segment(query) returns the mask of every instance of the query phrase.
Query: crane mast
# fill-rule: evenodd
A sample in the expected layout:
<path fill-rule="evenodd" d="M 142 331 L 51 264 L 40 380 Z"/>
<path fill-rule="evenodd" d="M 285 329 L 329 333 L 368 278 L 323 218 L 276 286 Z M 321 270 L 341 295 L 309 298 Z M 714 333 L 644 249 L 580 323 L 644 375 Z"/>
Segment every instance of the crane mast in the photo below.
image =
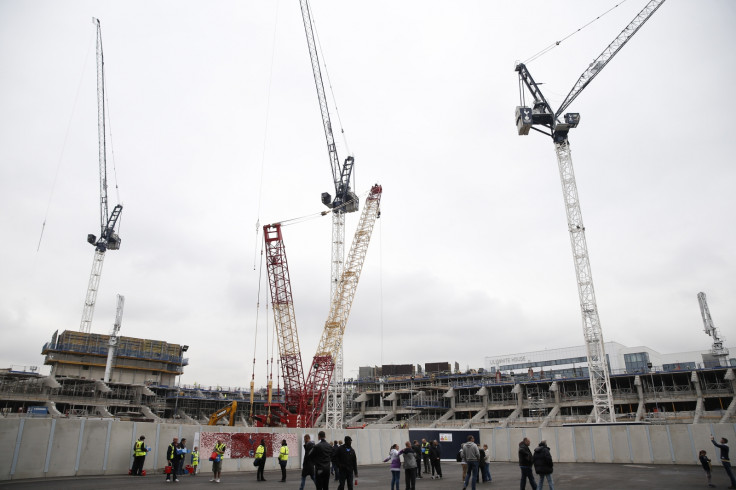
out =
<path fill-rule="evenodd" d="M 358 211 L 358 197 L 351 191 L 350 182 L 354 161 L 352 156 L 348 156 L 341 167 L 335 141 L 324 86 L 314 31 L 311 11 L 308 0 L 300 0 L 300 4 L 302 16 L 325 136 L 335 190 L 334 200 L 327 191 L 321 195 L 322 203 L 332 209 L 332 236 L 330 290 L 330 301 L 334 298 L 337 285 L 342 273 L 345 256 L 344 246 L 345 238 L 345 213 Z M 335 365 L 334 383 L 330 388 L 331 393 L 327 401 L 327 428 L 342 428 L 343 396 L 342 351 Z"/>
<path fill-rule="evenodd" d="M 322 336 L 307 377 L 305 391 L 308 412 L 306 422 L 308 427 L 312 427 L 320 415 L 328 390 L 336 363 L 342 350 L 342 341 L 364 262 L 376 220 L 380 215 L 380 202 L 382 194 L 382 186 L 375 184 L 366 200 L 351 246 L 341 278 L 337 285 L 330 307 L 330 311 L 323 330 Z"/>
<path fill-rule="evenodd" d="M 612 58 L 630 39 L 661 5 L 665 0 L 654 0 L 649 2 L 635 18 L 583 73 L 557 111 L 552 109 L 523 62 L 516 65 L 516 70 L 519 74 L 522 105 L 516 108 L 516 119 L 518 135 L 528 135 L 530 128 L 552 137 L 557 157 L 577 282 L 593 403 L 593 413 L 596 423 L 615 422 L 615 412 L 602 331 L 597 306 L 582 215 L 572 161 L 568 132 L 579 124 L 580 117 L 579 113 L 566 113 L 561 122 L 559 116 Z M 534 100 L 531 108 L 524 105 L 524 86 Z M 534 126 L 545 126 L 549 132 L 539 129 Z"/>
<path fill-rule="evenodd" d="M 697 294 L 704 325 L 704 332 L 713 338 L 713 343 L 711 349 L 711 353 L 718 361 L 720 365 L 725 365 L 724 361 L 725 361 L 729 353 L 729 350 L 723 346 L 724 339 L 720 337 L 716 328 L 713 323 L 707 302 L 705 293 L 701 292 Z"/>
<path fill-rule="evenodd" d="M 108 249 L 113 250 L 119 249 L 121 240 L 115 232 L 115 228 L 122 211 L 122 205 L 118 204 L 114 207 L 112 213 L 108 213 L 107 179 L 106 175 L 105 106 L 104 58 L 103 53 L 101 30 L 99 19 L 93 17 L 93 22 L 96 26 L 97 90 L 98 120 L 98 155 L 100 186 L 100 234 L 99 238 L 92 234 L 88 234 L 87 241 L 95 247 L 95 252 L 80 325 L 80 332 L 90 333 L 105 253 Z"/>
<path fill-rule="evenodd" d="M 115 356 L 115 351 L 117 348 L 120 337 L 120 327 L 123 323 L 123 306 L 125 306 L 125 296 L 118 295 L 118 306 L 115 315 L 115 323 L 112 327 L 112 331 L 110 334 L 110 340 L 108 341 L 107 356 L 107 364 L 105 367 L 105 383 L 109 383 L 112 372 L 112 361 Z"/>
<path fill-rule="evenodd" d="M 317 351 L 313 359 L 308 378 L 304 379 L 288 268 L 280 223 L 264 225 L 264 240 L 266 244 L 266 263 L 281 364 L 284 381 L 285 401 L 283 405 L 269 402 L 267 406 L 282 425 L 290 427 L 313 427 L 322 413 L 331 379 L 334 375 L 335 364 L 342 346 L 342 340 L 375 223 L 380 213 L 381 186 L 377 184 L 372 187 L 359 221 L 342 275 L 338 283 Z M 273 421 L 266 416 L 256 415 L 255 420 L 262 425 L 273 425 Z"/>
<path fill-rule="evenodd" d="M 267 225 L 263 227 L 266 252 L 266 263 L 271 295 L 271 300 L 284 384 L 286 413 L 290 412 L 299 413 L 299 405 L 304 382 L 304 378 L 291 285 L 286 255 L 280 223 Z"/>

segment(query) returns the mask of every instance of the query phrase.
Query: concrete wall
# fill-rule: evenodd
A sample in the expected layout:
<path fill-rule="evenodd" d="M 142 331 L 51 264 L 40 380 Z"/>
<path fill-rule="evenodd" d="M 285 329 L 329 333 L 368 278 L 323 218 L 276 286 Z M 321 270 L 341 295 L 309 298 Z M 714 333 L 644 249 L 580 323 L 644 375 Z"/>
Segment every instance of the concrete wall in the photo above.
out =
<path fill-rule="evenodd" d="M 92 419 L 4 418 L 0 420 L 0 480 L 65 476 L 127 474 L 132 462 L 132 447 L 138 437 L 143 434 L 152 450 L 146 459 L 144 467 L 148 473 L 161 473 L 166 463 L 166 448 L 173 437 L 186 438 L 192 448 L 195 432 L 239 432 L 294 433 L 301 439 L 306 432 L 315 437 L 318 429 L 253 428 L 142 423 Z M 532 450 L 542 438 L 546 440 L 556 462 L 634 463 L 641 464 L 697 464 L 697 452 L 704 448 L 715 461 L 719 455 L 710 442 L 710 434 L 736 442 L 736 424 L 695 424 L 688 425 L 612 426 L 592 426 L 537 428 L 508 428 L 480 429 L 480 444 L 488 444 L 493 461 L 516 462 L 519 442 L 526 436 L 532 440 Z M 350 434 L 360 465 L 377 464 L 387 457 L 390 446 L 394 443 L 402 445 L 409 437 L 408 430 L 377 429 L 326 431 L 328 441 L 339 440 Z M 255 471 L 250 458 L 223 460 L 223 471 Z M 288 468 L 299 468 L 302 457 L 302 446 L 291 450 Z M 208 472 L 211 466 L 204 451 L 200 455 L 201 471 Z M 277 470 L 277 458 L 268 458 L 266 469 Z"/>

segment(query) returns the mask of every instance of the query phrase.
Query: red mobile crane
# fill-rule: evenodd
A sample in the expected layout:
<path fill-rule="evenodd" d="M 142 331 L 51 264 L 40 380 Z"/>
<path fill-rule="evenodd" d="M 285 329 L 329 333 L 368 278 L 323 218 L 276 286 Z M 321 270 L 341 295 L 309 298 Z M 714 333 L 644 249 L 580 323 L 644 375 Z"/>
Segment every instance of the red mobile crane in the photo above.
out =
<path fill-rule="evenodd" d="M 253 415 L 256 425 L 280 425 L 290 427 L 313 427 L 322 412 L 337 357 L 340 350 L 345 329 L 376 219 L 380 216 L 380 202 L 383 187 L 375 183 L 367 197 L 340 280 L 337 284 L 320 342 L 306 379 L 303 372 L 288 266 L 280 223 L 266 225 L 263 229 L 266 253 L 266 263 L 275 325 L 284 382 L 284 403 L 267 403 L 270 415 Z"/>

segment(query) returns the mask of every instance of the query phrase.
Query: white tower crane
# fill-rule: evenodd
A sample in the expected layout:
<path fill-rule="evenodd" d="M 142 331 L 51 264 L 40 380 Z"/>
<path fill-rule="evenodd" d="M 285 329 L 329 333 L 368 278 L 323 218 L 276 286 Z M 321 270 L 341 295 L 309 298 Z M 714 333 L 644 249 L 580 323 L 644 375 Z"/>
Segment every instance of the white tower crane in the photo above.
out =
<path fill-rule="evenodd" d="M 115 232 L 115 228 L 122 211 L 122 205 L 116 204 L 112 212 L 108 213 L 106 165 L 105 123 L 104 64 L 100 21 L 96 18 L 92 18 L 97 30 L 96 43 L 97 75 L 98 129 L 100 189 L 100 234 L 99 238 L 92 234 L 88 234 L 87 241 L 95 247 L 95 253 L 82 315 L 80 327 L 81 332 L 89 333 L 90 331 L 105 254 L 107 250 L 118 250 L 121 242 L 120 238 Z"/>
<path fill-rule="evenodd" d="M 301 10 L 322 119 L 335 189 L 334 200 L 327 191 L 321 195 L 322 203 L 332 209 L 332 239 L 330 305 L 333 302 L 339 282 L 342 276 L 345 258 L 344 244 L 345 238 L 345 213 L 357 212 L 359 205 L 358 197 L 351 191 L 350 182 L 354 161 L 352 156 L 347 157 L 341 166 L 333 133 L 316 44 L 311 13 L 308 0 L 300 0 Z M 342 428 L 344 390 L 342 345 L 336 360 L 326 403 L 327 407 L 325 411 L 327 428 Z"/>
<path fill-rule="evenodd" d="M 111 376 L 112 366 L 113 360 L 119 339 L 119 333 L 121 327 L 125 297 L 118 294 L 117 299 L 116 319 L 111 333 L 109 339 L 108 353 L 105 373 L 104 376 L 104 383 L 109 383 Z"/>
<path fill-rule="evenodd" d="M 729 350 L 723 346 L 724 339 L 720 337 L 711 317 L 708 306 L 705 293 L 701 292 L 697 294 L 704 325 L 704 331 L 713 338 L 713 343 L 711 349 L 711 354 L 718 362 L 720 366 L 726 365 L 726 360 L 729 354 Z"/>
<path fill-rule="evenodd" d="M 559 121 L 559 116 L 662 4 L 665 0 L 652 0 L 598 57 L 594 60 L 580 77 L 556 112 L 551 108 L 523 63 L 517 65 L 516 70 L 519 74 L 522 103 L 516 110 L 516 120 L 519 135 L 527 135 L 533 129 L 552 137 L 557 157 L 577 280 L 585 343 L 587 348 L 588 365 L 593 403 L 593 410 L 596 423 L 615 422 L 615 414 L 608 367 L 594 289 L 580 204 L 575 180 L 568 136 L 568 131 L 578 125 L 581 116 L 576 113 L 564 114 L 564 122 Z M 524 104 L 524 85 L 534 99 L 531 109 Z M 537 125 L 546 127 L 550 132 L 538 129 Z"/>

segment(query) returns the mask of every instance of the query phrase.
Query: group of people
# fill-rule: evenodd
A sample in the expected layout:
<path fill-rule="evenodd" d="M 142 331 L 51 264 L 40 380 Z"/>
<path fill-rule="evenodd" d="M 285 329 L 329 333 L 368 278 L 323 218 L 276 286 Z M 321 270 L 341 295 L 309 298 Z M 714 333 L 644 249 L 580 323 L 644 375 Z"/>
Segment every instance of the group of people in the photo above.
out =
<path fill-rule="evenodd" d="M 482 478 L 482 482 L 489 482 L 493 480 L 490 471 L 490 455 L 488 451 L 488 447 L 485 443 L 481 448 L 475 442 L 474 436 L 470 435 L 467 438 L 467 442 L 462 445 L 458 454 L 457 459 L 462 465 L 463 474 L 462 472 L 463 490 L 470 484 L 472 489 L 475 490 L 479 474 Z"/>
<path fill-rule="evenodd" d="M 175 436 L 167 448 L 166 457 L 168 465 L 171 469 L 166 474 L 166 483 L 171 481 L 178 482 L 178 476 L 188 473 L 184 469 L 184 462 L 187 454 L 191 452 L 186 448 L 186 439 L 182 438 L 180 442 Z M 191 461 L 192 469 L 191 476 L 195 476 L 198 466 L 199 455 L 198 448 L 195 446 L 191 453 Z"/>
<path fill-rule="evenodd" d="M 319 441 L 315 444 L 309 435 L 304 435 L 304 462 L 302 468 L 300 490 L 304 490 L 306 478 L 312 479 L 317 490 L 327 490 L 332 475 L 339 482 L 338 490 L 353 490 L 353 479 L 358 477 L 357 458 L 350 436 L 346 436 L 344 442 L 330 444 L 325 438 L 325 432 L 321 430 L 318 434 Z M 422 439 L 421 444 L 416 440 L 405 442 L 405 448 L 399 449 L 399 444 L 393 444 L 384 462 L 390 462 L 391 478 L 391 490 L 399 490 L 401 469 L 403 465 L 407 490 L 416 490 L 416 480 L 422 478 L 422 462 L 425 474 L 431 473 L 431 479 L 442 479 L 441 454 L 438 441 Z M 543 490 L 546 479 L 550 490 L 554 490 L 552 456 L 546 441 L 542 440 L 532 453 L 529 439 L 525 437 L 519 444 L 518 459 L 521 472 L 520 490 L 525 490 L 528 480 L 533 490 Z M 463 466 L 462 482 L 464 490 L 470 485 L 475 490 L 479 472 L 484 483 L 492 481 L 490 470 L 490 457 L 487 444 L 480 447 L 475 443 L 474 436 L 469 435 L 459 451 L 457 459 Z M 178 476 L 185 473 L 183 463 L 188 451 L 185 437 L 180 441 L 175 436 L 167 448 L 166 457 L 170 470 L 166 475 L 166 482 L 178 482 Z M 145 446 L 145 436 L 141 435 L 133 446 L 134 459 L 130 475 L 142 476 L 146 454 L 152 449 Z M 728 440 L 722 437 L 719 444 L 712 435 L 710 442 L 720 450 L 720 460 L 731 483 L 730 489 L 736 489 L 736 481 L 730 465 Z M 219 483 L 226 446 L 221 440 L 217 440 L 211 457 L 213 478 L 209 481 Z M 266 481 L 264 475 L 266 444 L 262 438 L 254 454 L 258 481 Z M 278 458 L 282 477 L 280 481 L 285 482 L 289 450 L 286 440 L 282 440 Z M 699 460 L 706 474 L 708 487 L 716 487 L 712 482 L 712 467 L 706 451 L 700 450 Z M 191 452 L 192 477 L 196 475 L 199 461 L 199 452 L 196 446 Z M 534 472 L 539 476 L 539 484 L 535 481 Z"/>
<path fill-rule="evenodd" d="M 325 432 L 321 430 L 318 434 L 318 443 L 313 442 L 308 434 L 304 436 L 304 460 L 302 468 L 300 490 L 304 490 L 306 479 L 311 478 L 314 482 L 317 490 L 328 490 L 330 480 L 332 475 L 339 481 L 338 490 L 343 490 L 347 486 L 347 490 L 353 490 L 353 479 L 357 482 L 358 475 L 357 458 L 355 451 L 352 446 L 352 437 L 346 436 L 343 444 L 331 444 L 325 440 Z"/>
<path fill-rule="evenodd" d="M 554 490 L 554 485 L 552 476 L 553 470 L 553 461 L 550 450 L 545 440 L 540 441 L 539 445 L 533 452 L 529 449 L 530 441 L 526 436 L 519 444 L 518 459 L 519 457 L 519 466 L 521 471 L 520 490 L 525 490 L 527 479 L 531 485 L 532 490 L 542 490 L 544 486 L 544 481 L 547 480 L 550 490 Z M 536 472 L 540 479 L 538 486 L 536 483 L 532 469 Z"/>
<path fill-rule="evenodd" d="M 166 482 L 170 482 L 173 474 L 173 481 L 178 482 L 178 476 L 186 473 L 183 467 L 183 463 L 187 453 L 191 453 L 191 463 L 193 470 L 190 476 L 195 476 L 198 468 L 199 456 L 198 447 L 195 446 L 191 452 L 187 449 L 185 437 L 180 442 L 176 436 L 168 446 L 166 455 L 168 466 L 171 468 L 166 473 Z M 145 475 L 143 468 L 146 455 L 152 449 L 146 446 L 145 441 L 145 436 L 141 435 L 137 441 L 135 441 L 133 448 L 133 464 L 129 474 L 135 476 L 141 476 Z"/>
<path fill-rule="evenodd" d="M 390 462 L 390 469 L 392 477 L 391 482 L 391 489 L 399 490 L 402 464 L 402 456 L 406 485 L 406 490 L 415 490 L 416 486 L 416 480 L 422 478 L 422 463 L 424 463 L 424 473 L 429 474 L 431 469 L 432 479 L 438 479 L 442 477 L 439 444 L 436 440 L 429 443 L 423 438 L 421 446 L 418 441 L 414 439 L 413 444 L 409 441 L 405 441 L 405 448 L 399 449 L 399 444 L 393 444 L 390 449 L 389 455 L 383 462 Z"/>
<path fill-rule="evenodd" d="M 254 464 L 257 468 L 256 477 L 257 475 L 257 481 L 265 481 L 264 472 L 266 460 L 265 453 L 266 452 L 265 439 L 261 439 L 260 443 L 254 454 Z M 284 438 L 281 442 L 278 459 L 281 471 L 281 478 L 280 482 L 286 482 L 286 468 L 289 457 L 289 448 L 286 440 Z"/>
<path fill-rule="evenodd" d="M 721 438 L 719 443 L 715 442 L 715 437 L 711 434 L 711 443 L 720 450 L 720 459 L 726 473 L 730 480 L 731 484 L 728 488 L 731 489 L 736 489 L 736 479 L 734 476 L 730 462 L 728 440 L 725 438 Z M 711 460 L 707 457 L 707 453 L 704 449 L 699 452 L 699 460 L 706 474 L 707 482 L 709 487 L 716 487 L 712 482 L 712 471 Z"/>

